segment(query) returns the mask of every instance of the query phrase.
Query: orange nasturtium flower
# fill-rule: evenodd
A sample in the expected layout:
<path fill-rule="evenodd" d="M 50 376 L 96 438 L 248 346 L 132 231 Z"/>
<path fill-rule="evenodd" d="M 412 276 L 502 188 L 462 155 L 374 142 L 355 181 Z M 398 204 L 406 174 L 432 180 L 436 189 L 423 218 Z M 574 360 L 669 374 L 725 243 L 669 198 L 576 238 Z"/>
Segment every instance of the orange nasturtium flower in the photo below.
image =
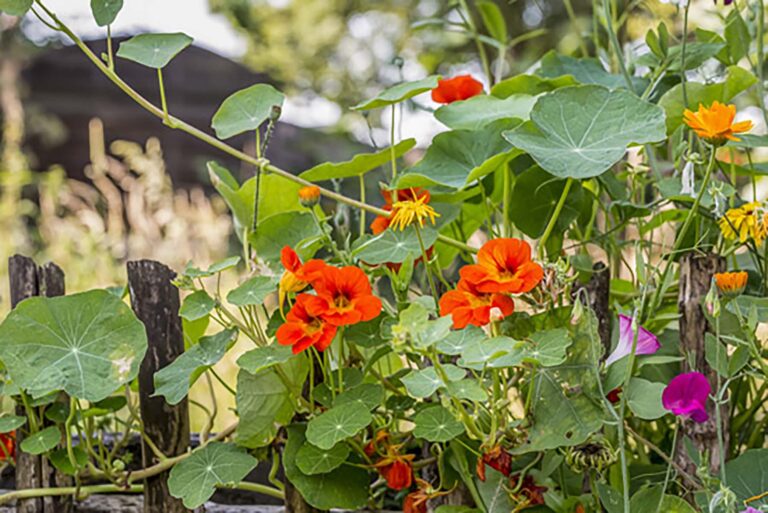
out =
<path fill-rule="evenodd" d="M 477 291 L 484 293 L 509 293 L 516 294 L 529 292 L 538 285 L 543 276 L 543 270 L 541 266 L 531 260 L 531 249 L 527 242 L 514 238 L 499 238 L 488 241 L 479 249 L 477 264 L 467 265 L 460 269 L 461 278 L 474 286 Z"/>
<path fill-rule="evenodd" d="M 411 199 L 400 200 L 392 204 L 392 209 L 391 224 L 393 228 L 397 228 L 401 231 L 415 222 L 418 222 L 419 226 L 423 227 L 426 220 L 428 219 L 435 225 L 435 218 L 441 216 L 428 203 L 429 195 L 419 195 L 413 190 Z"/>
<path fill-rule="evenodd" d="M 0 462 L 9 460 L 10 459 L 15 459 L 15 431 L 12 431 L 8 433 L 0 433 Z"/>
<path fill-rule="evenodd" d="M 747 241 L 750 236 L 758 245 L 768 236 L 768 214 L 759 202 L 750 202 L 740 207 L 729 209 L 719 221 L 719 225 L 724 237 L 732 240 L 738 238 L 742 243 Z"/>
<path fill-rule="evenodd" d="M 309 313 L 307 307 L 309 299 L 315 297 L 308 294 L 300 294 L 286 317 L 286 322 L 277 329 L 276 337 L 279 344 L 292 347 L 293 354 L 297 354 L 313 346 L 319 351 L 323 351 L 332 343 L 338 328 L 328 323 L 322 319 Z"/>
<path fill-rule="evenodd" d="M 715 145 L 722 145 L 726 140 L 737 141 L 741 140 L 734 135 L 752 130 L 752 122 L 748 120 L 737 123 L 733 123 L 736 112 L 736 105 L 726 105 L 714 100 L 710 107 L 705 107 L 700 103 L 697 113 L 685 108 L 684 115 L 684 121 L 701 138 Z"/>
<path fill-rule="evenodd" d="M 404 500 L 402 509 L 403 513 L 427 513 L 428 509 L 427 505 L 429 500 L 440 496 L 449 494 L 451 491 L 439 491 L 434 489 L 431 484 L 424 480 L 415 477 L 417 490 L 413 491 L 406 496 Z"/>
<path fill-rule="evenodd" d="M 314 206 L 319 202 L 320 194 L 320 188 L 316 186 L 306 186 L 301 188 L 298 192 L 299 200 L 302 206 L 309 208 Z"/>
<path fill-rule="evenodd" d="M 439 304 L 441 316 L 451 315 L 453 320 L 453 328 L 462 329 L 468 325 L 483 326 L 491 322 L 491 313 L 493 308 L 497 309 L 496 313 L 502 318 L 514 313 L 514 302 L 512 298 L 506 295 L 498 293 L 483 293 L 478 291 L 474 285 L 462 279 L 458 284 L 456 289 L 445 293 L 440 299 Z"/>
<path fill-rule="evenodd" d="M 335 326 L 344 326 L 372 320 L 380 314 L 382 307 L 382 301 L 373 295 L 371 286 L 368 278 L 362 270 L 353 266 L 338 268 L 326 265 L 320 272 L 318 279 L 312 283 L 317 294 L 307 299 L 307 309 L 311 316 L 321 318 L 326 322 Z"/>
<path fill-rule="evenodd" d="M 476 468 L 477 477 L 482 481 L 486 480 L 485 466 L 487 465 L 499 472 L 504 476 L 509 477 L 511 473 L 512 463 L 512 458 L 511 454 L 500 446 L 498 445 L 483 453 L 482 457 L 478 458 Z"/>
<path fill-rule="evenodd" d="M 401 189 L 396 191 L 382 190 L 380 191 L 385 201 L 385 205 L 382 208 L 387 211 L 391 211 L 394 203 L 402 201 L 415 200 L 423 197 L 426 204 L 430 201 L 430 193 L 418 187 L 416 188 Z M 375 236 L 385 231 L 391 225 L 391 218 L 388 216 L 377 216 L 370 225 L 371 231 Z"/>
<path fill-rule="evenodd" d="M 730 297 L 734 297 L 740 295 L 745 289 L 748 279 L 748 273 L 744 271 L 734 272 L 716 273 L 714 276 L 715 282 L 720 292 L 724 295 Z"/>
<path fill-rule="evenodd" d="M 379 473 L 386 481 L 388 487 L 394 490 L 401 490 L 411 487 L 413 480 L 413 471 L 411 463 L 415 456 L 412 454 L 400 454 L 401 445 L 388 445 L 385 453 L 383 457 L 372 466 L 377 469 Z"/>
<path fill-rule="evenodd" d="M 316 259 L 311 260 L 304 265 L 294 250 L 288 246 L 284 246 L 281 251 L 281 261 L 285 269 L 279 283 L 279 303 L 281 310 L 288 293 L 295 293 L 300 292 L 309 286 L 311 282 L 319 276 L 319 271 L 326 265 L 322 260 Z"/>
<path fill-rule="evenodd" d="M 439 80 L 438 85 L 431 93 L 432 100 L 438 103 L 449 104 L 457 101 L 464 100 L 483 93 L 483 87 L 482 83 L 473 78 L 471 75 L 460 75 L 452 78 Z"/>

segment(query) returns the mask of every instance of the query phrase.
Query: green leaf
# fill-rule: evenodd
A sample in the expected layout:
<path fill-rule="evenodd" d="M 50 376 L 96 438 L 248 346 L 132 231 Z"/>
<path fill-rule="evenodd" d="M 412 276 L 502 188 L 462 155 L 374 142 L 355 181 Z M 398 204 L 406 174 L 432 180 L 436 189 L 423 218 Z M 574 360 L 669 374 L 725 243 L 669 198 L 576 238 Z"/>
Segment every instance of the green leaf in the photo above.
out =
<path fill-rule="evenodd" d="M 372 266 L 387 263 L 401 263 L 410 258 L 416 259 L 422 255 L 421 248 L 415 228 L 408 227 L 402 231 L 398 229 L 388 229 L 379 234 L 368 239 L 363 242 L 353 250 L 352 254 L 361 261 Z M 422 238 L 425 248 L 429 248 L 435 244 L 438 236 L 438 231 L 427 226 L 420 229 Z"/>
<path fill-rule="evenodd" d="M 241 258 L 240 256 L 231 256 L 216 262 L 210 265 L 207 270 L 202 270 L 194 267 L 189 263 L 183 273 L 186 276 L 190 278 L 195 279 L 212 276 L 225 270 L 235 267 L 240 262 Z"/>
<path fill-rule="evenodd" d="M 282 108 L 285 97 L 282 93 L 269 84 L 257 84 L 247 88 L 237 91 L 224 100 L 213 117 L 211 125 L 220 139 L 226 139 L 242 133 L 257 130 L 263 123 L 269 119 L 274 108 Z"/>
<path fill-rule="evenodd" d="M 22 441 L 20 445 L 21 450 L 29 454 L 37 455 L 45 453 L 53 449 L 58 445 L 62 438 L 61 432 L 59 426 L 51 426 L 29 436 Z"/>
<path fill-rule="evenodd" d="M 12 16 L 21 16 L 25 15 L 28 10 L 32 7 L 33 0 L 0 0 L 0 11 Z"/>
<path fill-rule="evenodd" d="M 267 276 L 256 276 L 247 280 L 228 293 L 227 297 L 227 301 L 236 306 L 241 307 L 251 305 L 261 305 L 269 294 L 275 291 L 276 287 L 276 283 L 274 278 Z"/>
<path fill-rule="evenodd" d="M 454 382 L 449 382 L 446 387 L 448 395 L 457 399 L 481 402 L 488 400 L 488 395 L 486 391 L 478 382 L 473 379 L 464 379 Z"/>
<path fill-rule="evenodd" d="M 491 92 L 492 95 L 499 98 L 507 98 L 512 95 L 523 94 L 535 96 L 552 91 L 559 88 L 579 84 L 571 75 L 566 75 L 549 79 L 540 77 L 536 75 L 529 75 L 523 74 L 505 79 L 492 87 Z"/>
<path fill-rule="evenodd" d="M 427 398 L 440 388 L 446 385 L 442 378 L 438 375 L 434 367 L 426 367 L 426 368 L 413 370 L 401 379 L 401 381 L 410 395 L 416 398 Z M 442 367 L 450 382 L 460 380 L 465 377 L 466 371 L 451 364 L 447 364 Z"/>
<path fill-rule="evenodd" d="M 531 361 L 545 367 L 552 367 L 565 363 L 567 351 L 573 342 L 572 338 L 566 329 L 552 329 L 554 330 L 540 331 L 533 334 L 529 337 L 533 343 L 532 347 L 526 346 L 526 355 L 523 360 Z"/>
<path fill-rule="evenodd" d="M 669 412 L 662 406 L 662 394 L 666 384 L 656 382 L 652 382 L 639 378 L 632 378 L 627 396 L 628 405 L 630 409 L 636 417 L 646 420 L 654 420 L 662 417 Z"/>
<path fill-rule="evenodd" d="M 719 342 L 715 336 L 710 333 L 705 333 L 705 358 L 709 366 L 717 372 L 721 376 L 726 378 L 729 377 L 728 365 L 729 359 L 725 345 Z"/>
<path fill-rule="evenodd" d="M 602 504 L 608 513 L 624 513 L 623 502 L 623 497 L 621 492 L 613 488 L 609 485 L 601 482 L 597 482 L 598 493 Z"/>
<path fill-rule="evenodd" d="M 0 434 L 8 433 L 17 429 L 22 426 L 26 423 L 26 418 L 24 417 L 11 414 L 4 414 L 0 416 Z"/>
<path fill-rule="evenodd" d="M 663 489 L 659 486 L 650 486 L 652 487 L 642 488 L 632 496 L 630 504 L 630 513 L 655 513 L 659 511 L 666 513 L 696 513 L 696 510 L 688 503 L 679 497 L 668 495 L 662 495 Z"/>
<path fill-rule="evenodd" d="M 557 54 L 553 49 L 541 58 L 541 66 L 535 74 L 550 79 L 571 75 L 578 83 L 585 84 L 600 85 L 611 89 L 622 88 L 626 89 L 627 83 L 622 75 L 608 73 L 597 58 L 575 58 Z M 635 91 L 641 93 L 645 87 L 647 81 L 636 77 L 632 79 Z"/>
<path fill-rule="evenodd" d="M 763 323 L 768 322 L 768 298 L 745 295 L 741 295 L 736 298 L 727 304 L 727 310 L 733 313 L 740 311 L 743 316 L 746 316 L 750 311 L 754 310 L 756 314 L 758 323 Z"/>
<path fill-rule="evenodd" d="M 113 23 L 123 6 L 123 0 L 91 0 L 90 5 L 93 16 L 98 26 L 107 26 Z"/>
<path fill-rule="evenodd" d="M 603 87 L 590 85 L 562 88 L 539 98 L 531 113 L 531 120 L 516 128 L 504 133 L 504 137 L 513 145 L 529 153 L 543 169 L 558 177 L 583 179 L 600 175 L 623 158 L 629 145 L 660 141 L 666 137 L 663 112 L 659 107 L 642 100 L 626 90 L 610 90 Z"/>
<path fill-rule="evenodd" d="M 486 481 L 477 480 L 476 485 L 485 506 L 486 513 L 509 513 L 515 509 L 510 499 L 510 495 L 508 491 L 509 478 L 494 469 L 486 468 Z"/>
<path fill-rule="evenodd" d="M 192 44 L 193 39 L 188 35 L 181 33 L 169 33 L 165 34 L 141 34 L 121 43 L 116 56 L 144 65 L 151 68 L 162 69 L 180 52 Z"/>
<path fill-rule="evenodd" d="M 506 23 L 503 15 L 500 9 L 494 2 L 487 0 L 483 0 L 476 3 L 487 31 L 495 40 L 505 45 L 508 38 Z"/>
<path fill-rule="evenodd" d="M 443 185 L 457 189 L 462 188 L 502 167 L 518 153 L 509 147 L 504 140 L 502 133 L 520 124 L 519 120 L 502 119 L 491 123 L 482 129 L 474 131 L 464 130 L 455 130 L 439 134 L 434 138 L 423 159 L 410 168 L 404 170 L 398 177 L 397 188 L 438 185 Z"/>
<path fill-rule="evenodd" d="M 566 181 L 555 177 L 538 166 L 533 166 L 518 176 L 514 181 L 509 208 L 509 218 L 517 228 L 530 237 L 537 238 L 543 234 L 554 212 L 566 185 Z M 557 219 L 555 226 L 558 234 L 564 232 L 579 215 L 583 209 L 592 206 L 588 196 L 584 191 L 580 183 L 575 181 L 571 186 L 560 214 Z"/>
<path fill-rule="evenodd" d="M 344 162 L 336 163 L 327 162 L 319 164 L 301 173 L 299 177 L 309 181 L 316 182 L 327 180 L 361 176 L 390 162 L 394 153 L 394 158 L 399 158 L 413 148 L 416 143 L 416 139 L 407 139 L 398 143 L 393 148 L 386 148 L 374 153 L 361 153 L 356 155 L 350 160 Z"/>
<path fill-rule="evenodd" d="M 273 367 L 253 375 L 242 368 L 238 374 L 236 405 L 240 420 L 237 432 L 237 444 L 250 448 L 262 447 L 271 443 L 281 426 L 287 425 L 293 417 L 297 404 L 295 398 L 300 395 L 308 374 L 308 364 L 305 356 L 297 355 L 279 366 L 282 376 Z"/>
<path fill-rule="evenodd" d="M 731 9 L 726 19 L 726 25 L 724 31 L 725 38 L 727 42 L 727 48 L 731 63 L 735 65 L 748 54 L 752 40 L 750 35 L 748 26 L 742 17 L 738 9 Z"/>
<path fill-rule="evenodd" d="M 727 462 L 725 468 L 729 486 L 740 502 L 768 491 L 768 449 L 749 449 L 735 459 Z M 762 499 L 750 502 L 750 506 L 757 509 L 768 506 L 768 495 Z"/>
<path fill-rule="evenodd" d="M 202 448 L 193 452 L 190 456 L 180 461 L 173 466 L 168 477 L 168 488 L 171 495 L 182 500 L 185 507 L 189 509 L 195 509 L 203 505 L 215 492 L 217 486 L 240 482 L 256 467 L 258 461 L 242 449 L 232 444 L 217 442 L 210 442 Z"/>
<path fill-rule="evenodd" d="M 310 213 L 306 212 L 286 212 L 284 213 L 276 214 L 260 222 L 258 230 L 255 236 L 251 236 L 250 240 L 258 256 L 267 261 L 279 261 L 281 249 L 286 245 L 293 247 L 301 257 L 311 256 L 315 251 L 306 249 L 321 236 L 320 230 Z"/>
<path fill-rule="evenodd" d="M 345 391 L 336 397 L 334 405 L 339 406 L 349 403 L 355 403 L 364 407 L 370 411 L 376 408 L 384 402 L 385 394 L 382 386 L 374 383 L 362 383 Z"/>
<path fill-rule="evenodd" d="M 197 290 L 185 298 L 179 311 L 179 315 L 183 318 L 189 321 L 194 321 L 202 318 L 209 314 L 214 308 L 216 304 L 214 299 L 209 296 L 204 290 Z"/>
<path fill-rule="evenodd" d="M 358 510 L 365 507 L 368 501 L 370 485 L 370 479 L 367 471 L 348 465 L 342 465 L 327 473 L 312 475 L 305 474 L 298 468 L 299 452 L 306 442 L 304 425 L 292 425 L 287 427 L 288 439 L 285 448 L 283 460 L 286 478 L 299 492 L 304 499 L 312 506 L 321 510 L 339 509 L 350 510 Z"/>
<path fill-rule="evenodd" d="M 358 323 L 354 325 L 347 327 L 344 334 L 346 341 L 367 348 L 371 348 L 376 347 L 384 343 L 384 339 L 381 334 L 382 322 L 386 318 L 383 314 L 370 321 Z"/>
<path fill-rule="evenodd" d="M 523 120 L 527 120 L 536 101 L 536 97 L 526 94 L 516 94 L 503 99 L 494 96 L 482 95 L 475 96 L 464 101 L 455 102 L 440 107 L 435 113 L 435 117 L 445 125 L 452 129 L 478 130 L 496 120 L 508 118 L 515 118 Z"/>
<path fill-rule="evenodd" d="M 317 447 L 306 441 L 299 450 L 296 456 L 296 463 L 300 471 L 307 475 L 325 474 L 339 467 L 345 462 L 351 451 L 347 444 L 342 442 L 338 443 L 328 450 L 324 450 Z"/>
<path fill-rule="evenodd" d="M 153 396 L 164 396 L 169 404 L 174 405 L 179 403 L 187 394 L 190 388 L 201 374 L 221 360 L 228 349 L 237 340 L 237 329 L 228 329 L 211 336 L 202 337 L 198 344 L 191 347 L 170 364 L 156 372 L 154 376 L 155 391 Z"/>
<path fill-rule="evenodd" d="M 447 442 L 459 436 L 464 432 L 464 425 L 456 419 L 451 412 L 441 406 L 432 406 L 422 410 L 414 416 L 413 420 L 415 427 L 413 432 L 414 436 L 431 442 Z"/>
<path fill-rule="evenodd" d="M 0 361 L 4 362 L 14 383 L 36 398 L 62 389 L 74 398 L 98 402 L 135 378 L 147 348 L 147 340 L 144 326 L 134 315 L 130 308 L 118 298 L 104 290 L 95 290 L 55 298 L 35 297 L 23 301 L 10 313 L 0 327 Z"/>
<path fill-rule="evenodd" d="M 78 470 L 86 465 L 88 461 L 88 455 L 84 450 L 77 446 L 71 448 L 78 468 L 73 466 L 66 448 L 62 448 L 51 452 L 48 456 L 48 458 L 53 466 L 58 470 L 66 475 L 73 476 L 77 473 Z"/>
<path fill-rule="evenodd" d="M 500 336 L 486 340 L 478 339 L 473 343 L 465 346 L 458 364 L 464 367 L 476 370 L 482 370 L 486 368 L 503 368 L 517 366 L 521 364 L 525 355 L 524 343 L 505 336 Z"/>
<path fill-rule="evenodd" d="M 715 101 L 726 103 L 743 91 L 749 88 L 756 82 L 756 78 L 748 71 L 738 66 L 729 66 L 727 70 L 727 75 L 723 82 L 708 84 L 693 82 L 686 82 L 686 92 L 688 100 L 688 105 L 692 110 L 696 110 L 699 104 L 709 106 Z M 672 134 L 683 122 L 683 114 L 686 107 L 683 101 L 682 86 L 678 84 L 666 92 L 659 101 L 659 105 L 666 111 L 666 123 L 667 133 Z"/>
<path fill-rule="evenodd" d="M 469 324 L 465 329 L 452 331 L 445 337 L 436 343 L 435 347 L 440 353 L 454 356 L 460 354 L 470 345 L 476 344 L 488 338 L 484 331 L 480 328 Z"/>
<path fill-rule="evenodd" d="M 354 401 L 335 406 L 308 422 L 306 433 L 307 440 L 320 449 L 328 450 L 341 441 L 356 435 L 361 430 L 368 426 L 373 419 L 366 405 Z"/>
<path fill-rule="evenodd" d="M 273 344 L 268 346 L 258 347 L 247 352 L 238 358 L 237 363 L 240 367 L 250 373 L 255 375 L 275 365 L 283 363 L 291 359 L 293 355 L 291 346 L 285 346 Z"/>
<path fill-rule="evenodd" d="M 431 90 L 437 87 L 439 77 L 433 75 L 417 81 L 405 82 L 388 88 L 372 99 L 360 103 L 351 108 L 354 110 L 369 110 L 396 104 L 404 101 L 423 93 Z"/>

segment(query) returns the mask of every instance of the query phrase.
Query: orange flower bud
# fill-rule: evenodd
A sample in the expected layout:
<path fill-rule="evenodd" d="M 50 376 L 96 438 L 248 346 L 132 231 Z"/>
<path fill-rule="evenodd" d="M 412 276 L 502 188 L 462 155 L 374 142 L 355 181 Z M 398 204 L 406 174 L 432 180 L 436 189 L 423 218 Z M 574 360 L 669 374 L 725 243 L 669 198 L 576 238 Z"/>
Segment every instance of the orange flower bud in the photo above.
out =
<path fill-rule="evenodd" d="M 316 186 L 307 186 L 302 188 L 298 192 L 299 200 L 301 204 L 305 207 L 310 208 L 314 206 L 319 202 L 320 194 L 320 188 Z"/>

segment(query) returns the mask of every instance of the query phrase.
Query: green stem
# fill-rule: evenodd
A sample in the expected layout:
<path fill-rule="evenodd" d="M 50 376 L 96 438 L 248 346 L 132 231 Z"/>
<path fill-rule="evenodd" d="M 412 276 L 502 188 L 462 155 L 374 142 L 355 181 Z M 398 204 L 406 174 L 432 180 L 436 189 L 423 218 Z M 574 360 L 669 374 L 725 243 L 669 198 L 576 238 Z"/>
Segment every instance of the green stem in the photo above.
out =
<path fill-rule="evenodd" d="M 757 58 L 756 69 L 758 80 L 756 85 L 757 89 L 759 102 L 763 115 L 764 121 L 768 126 L 768 113 L 766 110 L 764 95 L 764 66 L 765 58 L 764 51 L 765 15 L 764 0 L 758 0 L 758 4 L 759 12 L 757 16 Z"/>
<path fill-rule="evenodd" d="M 390 134 L 390 155 L 392 174 L 392 182 L 394 183 L 396 179 L 397 175 L 397 167 L 395 145 L 396 106 L 395 104 L 391 105 Z"/>
<path fill-rule="evenodd" d="M 543 257 L 545 245 L 555 226 L 558 218 L 563 208 L 574 179 L 570 177 L 567 180 L 563 190 L 553 213 L 546 228 L 544 233 L 540 239 L 538 245 L 538 255 L 540 259 Z"/>
<path fill-rule="evenodd" d="M 687 82 L 685 70 L 685 63 L 687 46 L 688 32 L 688 19 L 691 0 L 687 0 L 685 5 L 684 12 L 683 32 L 681 54 L 681 68 L 680 72 L 682 96 L 683 100 L 683 106 L 688 109 L 688 103 L 687 90 L 686 86 Z"/>
<path fill-rule="evenodd" d="M 503 169 L 504 174 L 503 179 L 503 198 L 502 213 L 503 217 L 502 222 L 503 230 L 502 232 L 504 237 L 511 237 L 511 231 L 510 210 L 511 206 L 511 183 L 510 176 L 512 172 L 507 165 Z"/>
<path fill-rule="evenodd" d="M 362 173 L 359 177 L 360 199 L 361 203 L 365 203 L 366 199 L 366 190 L 364 176 Z M 365 210 L 360 210 L 359 217 L 360 215 L 360 237 L 364 236 L 366 232 L 366 214 Z"/>
<path fill-rule="evenodd" d="M 421 252 L 423 261 L 425 267 L 425 271 L 435 304 L 436 308 L 440 309 L 439 308 L 438 303 L 438 296 L 436 287 L 431 273 L 428 256 L 426 250 L 420 230 L 418 223 L 414 223 L 413 226 L 415 230 L 420 247 Z"/>
<path fill-rule="evenodd" d="M 209 369 L 208 369 L 215 379 L 234 397 L 237 395 L 237 392 L 223 380 L 219 374 L 215 371 L 213 367 L 209 367 Z"/>
<path fill-rule="evenodd" d="M 235 489 L 253 492 L 268 496 L 282 500 L 284 499 L 284 492 L 276 488 L 256 483 L 242 481 L 232 484 L 223 484 L 217 485 L 218 488 L 229 489 Z"/>
<path fill-rule="evenodd" d="M 656 509 L 656 513 L 661 513 L 661 507 L 663 498 L 668 486 L 671 476 L 671 472 L 673 464 L 673 459 L 677 443 L 678 436 L 679 430 L 679 423 L 675 419 L 675 424 L 669 458 L 664 480 L 663 484 L 662 493 L 658 504 Z"/>
<path fill-rule="evenodd" d="M 460 7 L 463 9 L 466 14 L 466 22 L 472 35 L 480 58 L 484 73 L 491 84 L 493 80 L 493 77 L 490 70 L 490 66 L 485 48 L 479 37 L 479 33 L 473 17 L 466 0 L 459 0 Z"/>
<path fill-rule="evenodd" d="M 578 20 L 577 19 L 572 4 L 571 0 L 563 0 L 566 11 L 572 27 L 577 31 L 577 35 L 579 44 L 579 47 L 582 57 L 588 57 L 589 55 L 586 45 L 583 40 L 582 35 L 579 30 Z"/>
<path fill-rule="evenodd" d="M 166 97 L 164 85 L 162 69 L 158 67 L 157 71 L 159 88 L 160 94 L 161 104 L 163 115 L 163 120 L 166 125 L 172 126 L 170 116 L 168 110 Z"/>
<path fill-rule="evenodd" d="M 109 69 L 114 71 L 114 62 L 113 49 L 111 31 L 111 25 L 107 25 L 107 51 L 108 65 Z"/>
<path fill-rule="evenodd" d="M 99 484 L 101 485 L 48 488 L 36 488 L 19 490 L 0 495 L 0 505 L 17 500 L 41 497 L 45 497 L 75 495 L 78 497 L 85 497 L 92 494 L 115 493 L 140 493 L 144 490 L 142 485 L 134 485 L 126 487 L 113 484 Z"/>
<path fill-rule="evenodd" d="M 614 26 L 614 20 L 611 7 L 612 1 L 610 0 L 603 0 L 605 21 L 610 43 L 613 48 L 622 74 L 628 87 L 629 91 L 634 92 L 634 88 L 632 80 L 629 74 L 624 61 L 623 54 Z"/>

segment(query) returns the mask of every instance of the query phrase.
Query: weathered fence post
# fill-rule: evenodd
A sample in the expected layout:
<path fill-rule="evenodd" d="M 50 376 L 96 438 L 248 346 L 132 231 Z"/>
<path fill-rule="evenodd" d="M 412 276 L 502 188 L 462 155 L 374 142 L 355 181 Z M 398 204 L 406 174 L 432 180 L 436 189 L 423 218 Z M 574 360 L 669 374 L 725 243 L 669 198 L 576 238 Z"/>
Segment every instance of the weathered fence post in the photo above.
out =
<path fill-rule="evenodd" d="M 39 296 L 53 297 L 64 295 L 65 291 L 64 272 L 53 263 L 47 263 L 39 268 L 31 258 L 15 255 L 9 258 L 9 273 L 11 306 L 15 307 L 18 303 L 30 297 Z M 46 458 L 25 453 L 17 448 L 15 479 L 17 489 L 44 488 L 67 486 L 71 484 L 71 478 L 54 470 Z M 67 513 L 73 510 L 73 503 L 70 496 L 26 499 L 17 501 L 17 513 Z M 16 434 L 17 447 L 23 439 L 23 434 L 19 429 Z M 17 415 L 26 416 L 24 408 L 20 405 L 17 409 Z"/>
<path fill-rule="evenodd" d="M 139 380 L 140 411 L 146 435 L 164 455 L 169 457 L 185 453 L 190 444 L 190 429 L 187 398 L 175 406 L 169 405 L 163 397 L 154 397 L 154 373 L 168 365 L 184 352 L 184 346 L 181 320 L 178 314 L 180 306 L 179 291 L 172 283 L 175 273 L 168 267 L 158 262 L 147 260 L 127 262 L 129 292 L 133 310 L 145 326 L 148 339 L 148 351 L 140 367 Z M 172 513 L 188 511 L 183 507 L 182 501 L 171 496 L 167 486 L 169 470 L 144 480 L 144 513 Z M 142 463 L 145 468 L 158 462 L 151 447 L 142 442 Z"/>
<path fill-rule="evenodd" d="M 604 348 L 603 359 L 607 357 L 611 351 L 611 322 L 609 297 L 610 293 L 610 271 L 608 266 L 602 262 L 598 262 L 593 265 L 593 273 L 588 282 L 584 284 L 578 284 L 574 291 L 574 296 L 580 296 L 579 291 L 586 291 L 585 297 L 581 296 L 586 306 L 590 307 L 594 313 L 598 322 L 598 334 Z"/>
<path fill-rule="evenodd" d="M 707 364 L 705 357 L 705 333 L 710 330 L 701 304 L 710 288 L 714 274 L 725 270 L 726 264 L 724 257 L 714 254 L 688 253 L 680 258 L 680 277 L 678 307 L 681 316 L 679 322 L 681 349 L 683 354 L 693 358 L 686 358 L 683 365 L 685 372 L 697 371 L 707 376 L 714 391 L 717 379 L 717 373 Z M 716 417 L 710 404 L 709 409 L 710 417 L 708 421 L 701 424 L 686 420 L 681 426 L 681 434 L 691 439 L 695 447 L 700 451 L 706 451 L 710 456 L 710 470 L 716 474 L 719 468 L 720 459 L 718 450 Z M 689 456 L 683 444 L 679 443 L 675 450 L 675 460 L 691 474 L 695 474 L 696 465 Z M 722 409 L 723 432 L 725 437 L 724 446 L 728 448 L 728 414 L 727 405 Z M 688 364 L 692 359 L 694 368 Z"/>

